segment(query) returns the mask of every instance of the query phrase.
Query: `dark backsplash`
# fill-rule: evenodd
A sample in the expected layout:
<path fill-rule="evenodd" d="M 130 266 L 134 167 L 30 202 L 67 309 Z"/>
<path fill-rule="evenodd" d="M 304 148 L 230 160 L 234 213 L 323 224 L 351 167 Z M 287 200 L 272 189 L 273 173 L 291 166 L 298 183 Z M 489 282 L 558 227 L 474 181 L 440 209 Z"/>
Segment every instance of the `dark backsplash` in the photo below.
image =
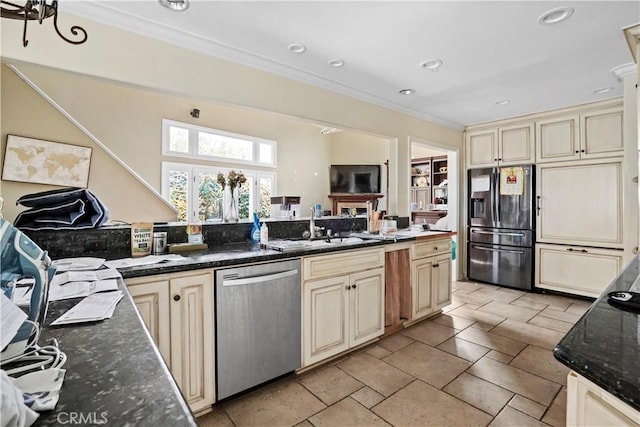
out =
<path fill-rule="evenodd" d="M 49 231 L 24 231 L 38 246 L 47 251 L 52 259 L 87 256 L 111 259 L 127 258 L 131 256 L 131 231 L 129 225 L 112 225 L 94 229 Z M 204 242 L 211 248 L 222 244 L 249 241 L 252 227 L 252 222 L 202 224 Z M 309 228 L 309 220 L 267 221 L 270 239 L 302 238 L 302 233 Z M 329 228 L 334 234 L 339 233 L 358 232 L 366 229 L 366 220 L 362 218 L 337 218 L 315 219 L 316 226 L 325 228 L 324 235 Z M 154 225 L 154 231 L 167 231 L 167 244 L 187 242 L 186 224 L 169 224 L 163 223 Z"/>

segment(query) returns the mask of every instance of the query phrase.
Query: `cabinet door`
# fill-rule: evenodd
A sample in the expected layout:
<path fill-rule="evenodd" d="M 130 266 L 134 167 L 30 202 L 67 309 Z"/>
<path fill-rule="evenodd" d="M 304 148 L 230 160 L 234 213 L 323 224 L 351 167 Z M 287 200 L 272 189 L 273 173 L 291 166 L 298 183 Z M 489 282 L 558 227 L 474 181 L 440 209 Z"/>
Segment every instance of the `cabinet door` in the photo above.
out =
<path fill-rule="evenodd" d="M 591 297 L 598 297 L 621 271 L 624 251 L 575 246 L 536 244 L 536 287 Z"/>
<path fill-rule="evenodd" d="M 567 426 L 576 426 L 594 427 L 603 426 L 623 426 L 636 427 L 640 426 L 640 413 L 616 397 L 589 381 L 573 372 L 570 372 L 567 379 Z"/>
<path fill-rule="evenodd" d="M 350 309 L 349 317 L 350 323 L 350 347 L 354 347 L 383 334 L 384 330 L 384 268 L 377 269 L 351 274 L 349 288 Z"/>
<path fill-rule="evenodd" d="M 617 248 L 623 248 L 622 173 L 622 162 L 618 160 L 600 163 L 583 161 L 565 165 L 559 164 L 538 166 L 537 183 L 538 202 L 537 233 L 537 242 Z"/>
<path fill-rule="evenodd" d="M 498 138 L 498 133 L 497 129 L 488 129 L 490 130 L 476 131 L 468 131 L 466 139 L 466 149 L 467 167 L 472 168 L 489 166 L 493 166 L 497 165 L 498 153 L 498 146 L 497 142 Z"/>
<path fill-rule="evenodd" d="M 579 116 L 577 115 L 566 116 L 542 120 L 536 122 L 536 163 L 562 161 L 580 159 L 580 154 Z"/>
<path fill-rule="evenodd" d="M 161 354 L 168 366 L 171 367 L 170 341 L 169 290 L 169 280 L 159 281 L 128 286 L 129 291 L 143 320 L 149 331 L 152 338 L 158 347 Z"/>
<path fill-rule="evenodd" d="M 170 284 L 171 349 L 172 373 L 192 411 L 196 412 L 210 406 L 214 401 L 214 313 L 213 280 L 212 273 L 201 274 L 171 279 Z"/>
<path fill-rule="evenodd" d="M 534 163 L 535 159 L 534 151 L 534 126 L 532 122 L 530 124 L 506 127 L 499 129 L 499 135 L 498 140 L 499 148 L 498 152 L 500 165 L 505 165 L 529 163 Z"/>
<path fill-rule="evenodd" d="M 433 272 L 434 276 L 433 281 L 433 294 L 436 309 L 439 309 L 450 304 L 451 302 L 451 271 L 452 267 L 450 254 L 445 254 L 434 257 L 435 265 Z"/>
<path fill-rule="evenodd" d="M 432 293 L 434 276 L 434 257 L 428 257 L 412 262 L 412 275 L 411 279 L 413 302 L 413 312 L 412 320 L 418 319 L 434 312 Z"/>
<path fill-rule="evenodd" d="M 348 329 L 349 321 L 347 317 L 349 301 L 348 295 L 349 280 L 348 276 L 330 278 L 304 282 L 303 290 L 303 365 L 308 366 L 348 349 L 349 345 Z"/>
<path fill-rule="evenodd" d="M 594 158 L 618 156 L 623 156 L 623 113 L 621 108 L 610 108 L 581 115 L 581 152 L 582 158 Z"/>

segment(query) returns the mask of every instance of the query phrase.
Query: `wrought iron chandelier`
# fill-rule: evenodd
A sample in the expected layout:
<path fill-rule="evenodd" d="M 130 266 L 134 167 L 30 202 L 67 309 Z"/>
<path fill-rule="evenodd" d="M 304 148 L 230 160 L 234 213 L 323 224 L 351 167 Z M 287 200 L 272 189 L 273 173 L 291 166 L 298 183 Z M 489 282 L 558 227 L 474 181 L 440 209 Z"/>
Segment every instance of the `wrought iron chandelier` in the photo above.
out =
<path fill-rule="evenodd" d="M 61 33 L 58 27 L 58 0 L 53 0 L 49 5 L 46 0 L 26 0 L 25 4 L 22 6 L 4 0 L 0 0 L 0 17 L 5 18 L 23 20 L 24 24 L 23 29 L 23 46 L 25 47 L 29 44 L 26 37 L 28 21 L 37 20 L 41 25 L 44 20 L 53 16 L 54 28 L 58 35 L 66 42 L 76 45 L 84 43 L 87 39 L 87 33 L 81 26 L 72 26 L 70 29 L 71 34 L 80 38 L 77 40 L 73 40 L 66 37 Z"/>

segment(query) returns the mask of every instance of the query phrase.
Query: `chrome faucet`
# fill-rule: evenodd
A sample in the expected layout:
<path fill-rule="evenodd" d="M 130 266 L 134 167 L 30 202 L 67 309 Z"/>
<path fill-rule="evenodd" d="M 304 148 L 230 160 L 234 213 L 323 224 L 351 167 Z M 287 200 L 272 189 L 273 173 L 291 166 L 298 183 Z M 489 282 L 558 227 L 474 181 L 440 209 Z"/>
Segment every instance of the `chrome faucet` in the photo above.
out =
<path fill-rule="evenodd" d="M 311 208 L 311 215 L 309 229 L 310 237 L 313 238 L 315 237 L 316 233 L 315 221 L 314 220 L 316 214 L 316 210 L 314 205 L 312 205 Z"/>

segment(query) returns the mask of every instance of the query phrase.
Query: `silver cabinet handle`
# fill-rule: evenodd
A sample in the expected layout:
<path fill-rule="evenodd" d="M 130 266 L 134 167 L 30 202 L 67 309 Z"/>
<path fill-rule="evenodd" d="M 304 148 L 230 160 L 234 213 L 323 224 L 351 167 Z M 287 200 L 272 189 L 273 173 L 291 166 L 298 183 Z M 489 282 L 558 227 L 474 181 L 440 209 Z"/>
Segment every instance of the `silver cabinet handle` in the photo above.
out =
<path fill-rule="evenodd" d="M 510 236 L 519 237 L 523 237 L 526 235 L 523 233 L 503 232 L 491 232 L 476 230 L 472 230 L 471 232 L 476 234 L 495 235 Z"/>
<path fill-rule="evenodd" d="M 473 249 L 476 249 L 484 251 L 494 252 L 511 253 L 518 254 L 522 254 L 526 253 L 524 251 L 516 250 L 495 249 L 476 246 L 472 246 Z"/>
<path fill-rule="evenodd" d="M 249 285 L 266 282 L 283 278 L 295 275 L 298 273 L 298 270 L 290 270 L 288 271 L 282 272 L 269 275 L 259 276 L 244 278 L 227 280 L 223 280 L 223 286 L 232 286 Z"/>

